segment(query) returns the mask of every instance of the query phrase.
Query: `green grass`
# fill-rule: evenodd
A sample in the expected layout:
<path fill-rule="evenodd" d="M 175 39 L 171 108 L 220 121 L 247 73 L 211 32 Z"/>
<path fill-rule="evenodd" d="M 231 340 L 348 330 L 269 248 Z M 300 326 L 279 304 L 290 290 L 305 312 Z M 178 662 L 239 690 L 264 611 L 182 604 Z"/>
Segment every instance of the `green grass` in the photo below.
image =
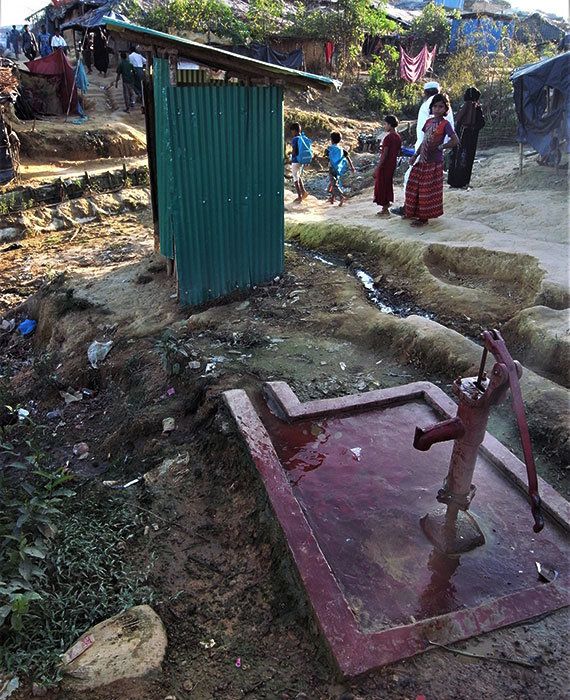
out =
<path fill-rule="evenodd" d="M 153 594 L 146 582 L 151 566 L 151 562 L 142 569 L 132 559 L 136 541 L 144 526 L 141 517 L 127 495 L 110 491 L 77 496 L 67 502 L 56 522 L 58 531 L 47 559 L 47 580 L 42 591 L 42 600 L 35 603 L 27 614 L 21 632 L 4 627 L 0 632 L 0 668 L 7 673 L 29 678 L 38 683 L 48 686 L 58 682 L 61 677 L 59 657 L 76 639 L 92 625 L 137 604 L 152 602 Z"/>

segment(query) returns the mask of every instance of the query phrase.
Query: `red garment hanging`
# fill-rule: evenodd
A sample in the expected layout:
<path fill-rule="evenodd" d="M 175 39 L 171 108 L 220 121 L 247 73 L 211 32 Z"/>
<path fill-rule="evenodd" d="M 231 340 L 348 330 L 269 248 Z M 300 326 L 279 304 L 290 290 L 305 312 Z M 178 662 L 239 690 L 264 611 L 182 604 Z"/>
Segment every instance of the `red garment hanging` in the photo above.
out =
<path fill-rule="evenodd" d="M 400 74 L 402 78 L 408 82 L 413 83 L 420 81 L 431 67 L 435 59 L 436 51 L 436 46 L 430 51 L 425 44 L 419 53 L 413 57 L 407 54 L 404 49 L 400 46 Z"/>
<path fill-rule="evenodd" d="M 331 63 L 332 62 L 332 58 L 334 51 L 334 46 L 333 42 L 329 41 L 325 43 L 325 55 L 326 63 L 329 67 Z"/>

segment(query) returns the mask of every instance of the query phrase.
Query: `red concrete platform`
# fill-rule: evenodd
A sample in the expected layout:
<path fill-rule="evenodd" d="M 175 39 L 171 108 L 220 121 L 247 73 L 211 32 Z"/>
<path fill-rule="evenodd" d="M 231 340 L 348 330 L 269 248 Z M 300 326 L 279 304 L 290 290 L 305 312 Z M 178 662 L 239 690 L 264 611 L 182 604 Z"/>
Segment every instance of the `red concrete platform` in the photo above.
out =
<path fill-rule="evenodd" d="M 568 537 L 570 529 L 570 504 L 540 479 L 546 526 L 540 534 L 532 532 L 532 517 L 525 493 L 525 465 L 489 434 L 481 447 L 474 478 L 478 492 L 470 508 L 485 536 L 486 544 L 455 559 L 437 553 L 420 528 L 419 519 L 439 506 L 434 498 L 448 469 L 452 443 L 435 444 L 429 452 L 419 452 L 412 447 L 415 425 L 425 426 L 456 414 L 456 405 L 437 386 L 424 382 L 364 394 L 301 404 L 285 382 L 266 384 L 267 403 L 259 399 L 255 408 L 243 390 L 225 392 L 225 399 L 246 441 L 285 537 L 323 634 L 342 673 L 349 677 L 430 649 L 429 640 L 446 644 L 552 611 L 570 604 Z M 560 572 L 554 583 L 539 583 L 535 561 Z"/>

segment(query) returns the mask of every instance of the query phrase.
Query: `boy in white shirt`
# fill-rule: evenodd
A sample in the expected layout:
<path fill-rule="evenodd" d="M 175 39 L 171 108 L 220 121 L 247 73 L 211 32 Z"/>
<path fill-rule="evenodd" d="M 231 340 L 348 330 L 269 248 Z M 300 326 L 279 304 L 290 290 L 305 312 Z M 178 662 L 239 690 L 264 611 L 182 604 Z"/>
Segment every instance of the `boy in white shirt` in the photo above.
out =
<path fill-rule="evenodd" d="M 142 98 L 142 83 L 144 72 L 144 67 L 147 61 L 136 49 L 136 47 L 133 47 L 129 54 L 128 59 L 134 69 L 135 79 L 134 88 L 139 98 Z"/>
<path fill-rule="evenodd" d="M 62 49 L 64 53 L 67 53 L 67 45 L 65 40 L 61 34 L 61 29 L 55 29 L 53 37 L 51 39 L 51 44 L 52 50 Z"/>

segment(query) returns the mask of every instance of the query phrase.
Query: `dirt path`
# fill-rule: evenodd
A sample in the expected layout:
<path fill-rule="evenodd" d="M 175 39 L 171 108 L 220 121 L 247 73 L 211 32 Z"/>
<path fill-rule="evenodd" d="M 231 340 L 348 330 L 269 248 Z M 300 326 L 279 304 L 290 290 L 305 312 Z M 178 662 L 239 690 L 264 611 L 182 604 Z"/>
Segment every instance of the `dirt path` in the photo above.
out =
<path fill-rule="evenodd" d="M 20 168 L 19 183 L 28 186 L 35 183 L 44 183 L 59 178 L 80 177 L 86 172 L 91 175 L 122 167 L 123 163 L 127 168 L 143 166 L 147 165 L 147 156 L 142 156 L 93 159 L 89 161 L 58 161 L 58 163 L 47 163 L 43 162 L 35 163 L 28 161 Z"/>
<path fill-rule="evenodd" d="M 120 682 L 95 692 L 53 691 L 49 700 L 124 700 L 201 699 L 363 700 L 370 698 L 448 700 L 564 698 L 569 666 L 567 654 L 568 616 L 565 612 L 458 644 L 459 649 L 491 656 L 491 661 L 473 660 L 438 649 L 348 683 L 339 681 L 316 631 L 286 553 L 277 539 L 259 484 L 221 404 L 222 391 L 239 387 L 258 394 L 264 380 L 287 380 L 302 400 L 353 393 L 429 378 L 448 392 L 453 375 L 438 371 L 422 355 L 397 351 L 368 328 L 381 312 L 372 307 L 361 284 L 344 265 L 330 265 L 287 247 L 285 275 L 278 281 L 206 309 L 184 310 L 177 305 L 174 279 L 167 277 L 163 263 L 155 257 L 147 191 L 132 191 L 64 204 L 29 226 L 28 237 L 0 251 L 1 313 L 21 320 L 27 312 L 39 321 L 37 332 L 30 340 L 13 333 L 0 336 L 0 372 L 3 388 L 43 426 L 42 446 L 53 465 L 66 464 L 74 474 L 78 511 L 87 493 L 105 503 L 105 481 L 128 482 L 176 455 L 188 453 L 188 469 L 180 480 L 165 481 L 152 490 L 141 484 L 117 493 L 128 507 L 141 508 L 140 533 L 124 554 L 141 570 L 154 560 L 150 581 L 155 591 L 153 604 L 166 625 L 169 642 L 163 673 L 143 680 Z M 489 224 L 469 235 L 460 232 L 472 211 L 459 195 L 448 204 L 456 224 L 426 233 L 422 243 L 464 247 L 484 242 L 489 251 L 521 252 L 514 247 L 516 214 L 504 232 L 492 224 L 497 201 L 488 208 Z M 359 223 L 407 244 L 418 242 L 399 219 L 378 223 L 365 194 L 340 211 L 312 201 L 302 213 L 288 205 L 288 219 Z M 110 355 L 97 371 L 89 366 L 85 350 L 94 339 L 114 341 Z M 517 436 L 504 412 L 496 412 L 490 430 L 512 449 L 517 449 Z M 547 455 L 537 455 L 541 473 L 560 489 L 568 477 Z M 534 232 L 528 251 L 545 267 L 550 262 L 539 236 L 551 235 L 556 246 L 560 231 Z M 61 389 L 86 390 L 83 400 L 65 405 Z M 72 447 L 82 440 L 91 446 L 88 460 L 74 457 Z M 162 435 L 162 420 L 173 416 L 177 427 L 169 437 Z M 549 281 L 561 284 L 560 264 L 553 260 Z M 525 660 L 534 668 L 498 662 L 497 658 Z M 517 203 L 525 194 L 510 188 L 504 198 Z M 449 269 L 431 259 L 431 269 L 449 277 Z M 37 291 L 33 301 L 13 312 L 15 306 Z M 552 207 L 559 207 L 559 191 L 550 192 Z M 211 639 L 217 643 L 208 650 L 199 643 Z M 50 227 L 54 220 L 63 222 L 59 231 Z M 28 688 L 14 698 L 30 698 Z M 56 409 L 60 416 L 55 420 L 47 416 Z M 57 641 L 64 648 L 73 638 Z"/>
<path fill-rule="evenodd" d="M 471 190 L 445 190 L 445 215 L 420 231 L 412 229 L 408 222 L 395 215 L 386 220 L 376 217 L 377 208 L 372 202 L 372 190 L 368 190 L 350 200 L 345 209 L 328 206 L 324 197 L 320 200 L 311 197 L 301 206 L 292 204 L 293 196 L 287 199 L 287 219 L 293 222 L 326 221 L 366 226 L 377 232 L 405 241 L 419 241 L 423 244 L 438 243 L 456 247 L 479 247 L 512 253 L 526 253 L 536 257 L 545 273 L 545 282 L 568 289 L 568 218 L 566 176 L 562 171 L 557 177 L 553 170 L 541 168 L 533 162 L 526 163 L 524 175 L 520 180 L 517 171 L 518 158 L 513 150 L 502 150 L 479 155 L 485 157 L 475 167 Z M 396 202 L 403 203 L 403 189 L 401 185 L 395 188 Z"/>

